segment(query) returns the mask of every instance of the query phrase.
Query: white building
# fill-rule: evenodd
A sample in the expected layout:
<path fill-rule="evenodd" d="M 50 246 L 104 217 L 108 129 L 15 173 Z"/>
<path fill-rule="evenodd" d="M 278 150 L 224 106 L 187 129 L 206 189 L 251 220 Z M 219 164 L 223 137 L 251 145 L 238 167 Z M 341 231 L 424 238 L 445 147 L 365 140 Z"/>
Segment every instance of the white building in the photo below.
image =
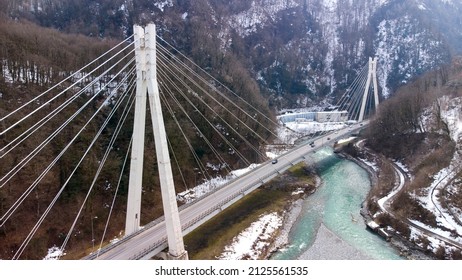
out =
<path fill-rule="evenodd" d="M 328 111 L 326 112 L 316 112 L 316 116 L 315 119 L 316 121 L 321 123 L 328 122 L 344 122 L 348 121 L 348 112 L 346 111 Z"/>

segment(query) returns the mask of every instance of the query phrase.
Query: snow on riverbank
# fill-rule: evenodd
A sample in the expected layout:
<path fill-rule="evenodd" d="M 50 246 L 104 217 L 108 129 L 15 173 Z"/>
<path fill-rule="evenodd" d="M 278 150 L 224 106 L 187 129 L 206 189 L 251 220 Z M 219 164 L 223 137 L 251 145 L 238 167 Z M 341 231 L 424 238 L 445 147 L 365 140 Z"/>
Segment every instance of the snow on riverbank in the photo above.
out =
<path fill-rule="evenodd" d="M 269 214 L 260 216 L 258 220 L 250 225 L 250 227 L 243 231 L 236 237 L 233 240 L 232 244 L 226 246 L 223 253 L 217 258 L 223 260 L 233 260 L 250 259 L 254 260 L 259 259 L 260 255 L 270 246 L 274 237 L 276 230 L 282 226 L 283 218 L 275 212 Z"/>
<path fill-rule="evenodd" d="M 372 161 L 370 161 L 364 158 L 360 158 L 361 162 L 362 162 L 366 165 L 370 167 L 374 172 L 377 172 L 378 171 L 378 167 L 376 163 Z"/>

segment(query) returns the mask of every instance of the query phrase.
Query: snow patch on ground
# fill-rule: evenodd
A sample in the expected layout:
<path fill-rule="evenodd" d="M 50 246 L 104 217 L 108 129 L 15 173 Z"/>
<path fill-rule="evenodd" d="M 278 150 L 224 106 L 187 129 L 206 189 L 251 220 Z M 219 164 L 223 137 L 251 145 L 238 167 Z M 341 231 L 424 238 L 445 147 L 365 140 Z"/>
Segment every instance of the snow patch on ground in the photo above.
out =
<path fill-rule="evenodd" d="M 222 186 L 232 180 L 242 175 L 259 166 L 259 164 L 252 164 L 248 167 L 243 169 L 235 170 L 231 172 L 225 177 L 221 176 L 216 177 L 206 181 L 199 185 L 193 188 L 187 190 L 183 192 L 177 194 L 177 200 L 185 203 L 189 203 L 203 196 L 217 188 Z"/>
<path fill-rule="evenodd" d="M 378 172 L 379 169 L 378 168 L 377 164 L 375 162 L 369 161 L 366 159 L 361 158 L 360 161 L 361 159 L 361 163 L 362 162 L 371 168 L 374 172 Z"/>
<path fill-rule="evenodd" d="M 160 1 L 158 1 L 153 4 L 158 8 L 163 12 L 164 12 L 164 8 L 167 7 L 173 7 L 173 5 L 172 0 L 166 0 L 162 1 L 158 2 Z"/>
<path fill-rule="evenodd" d="M 379 64 L 382 71 L 378 72 L 380 86 L 382 87 L 382 95 L 386 98 L 390 97 L 391 91 L 386 84 L 391 74 L 402 77 L 401 83 L 404 84 L 410 81 L 413 76 L 417 76 L 420 70 L 431 69 L 436 64 L 442 63 L 445 59 L 442 53 L 441 49 L 444 43 L 441 39 L 435 38 L 430 30 L 415 30 L 416 19 L 408 15 L 394 19 L 385 19 L 379 23 L 377 35 L 374 43 L 376 51 L 376 56 L 379 60 Z M 402 59 L 402 53 L 409 54 L 415 50 L 417 50 L 413 59 Z M 396 61 L 401 61 L 397 66 Z"/>
<path fill-rule="evenodd" d="M 267 157 L 271 159 L 278 157 L 278 153 L 277 155 L 274 151 L 267 151 L 266 154 Z"/>
<path fill-rule="evenodd" d="M 409 172 L 409 168 L 403 163 L 399 161 L 394 161 L 395 164 L 404 172 L 405 172 L 407 177 L 412 179 L 413 178 L 410 171 Z"/>
<path fill-rule="evenodd" d="M 44 260 L 57 260 L 61 257 L 65 255 L 66 255 L 59 247 L 55 246 L 54 246 L 50 248 L 49 247 L 47 255 L 42 259 Z"/>
<path fill-rule="evenodd" d="M 292 195 L 293 196 L 301 194 L 304 194 L 305 191 L 302 189 L 297 189 L 296 191 L 292 192 L 291 196 Z"/>
<path fill-rule="evenodd" d="M 111 240 L 110 239 L 110 244 L 114 244 L 120 241 L 120 239 L 119 238 L 115 238 Z"/>
<path fill-rule="evenodd" d="M 446 231 L 440 228 L 435 228 L 425 224 L 419 221 L 415 220 L 408 220 L 411 222 L 416 225 L 441 236 L 451 239 L 457 242 L 461 242 L 462 239 L 460 237 L 454 238 L 449 231 Z M 442 243 L 442 242 L 434 238 L 428 237 L 427 235 L 427 238 L 430 238 L 429 241 L 436 244 L 431 247 L 436 248 Z"/>
<path fill-rule="evenodd" d="M 420 247 L 423 248 L 432 250 L 435 254 L 437 252 L 438 248 L 443 247 L 448 247 L 443 242 L 438 239 L 426 235 L 424 236 L 420 231 L 415 228 L 411 227 L 410 240 L 414 242 Z M 428 246 L 421 241 L 424 239 L 429 241 L 429 242 Z M 416 223 L 418 223 L 417 220 Z"/>
<path fill-rule="evenodd" d="M 440 204 L 438 197 L 440 192 L 439 188 L 446 185 L 452 176 L 451 168 L 445 168 L 432 177 L 434 180 L 429 188 L 422 190 L 418 193 L 412 193 L 412 195 L 422 206 L 424 208 L 430 211 L 435 215 L 438 228 L 432 228 L 426 225 L 425 227 L 431 231 L 442 236 L 452 239 L 457 242 L 462 242 L 462 227 L 453 218 L 451 213 Z M 452 237 L 450 231 L 455 231 L 459 237 Z M 420 226 L 421 222 L 416 223 Z"/>
<path fill-rule="evenodd" d="M 452 179 L 462 168 L 462 156 L 461 152 L 462 148 L 462 113 L 460 109 L 462 102 L 462 98 L 451 98 L 444 96 L 438 100 L 441 110 L 440 112 L 442 120 L 446 123 L 451 137 L 456 144 L 456 151 L 448 167 L 444 168 L 434 175 L 430 189 L 435 191 L 429 193 L 426 197 L 420 197 L 418 200 L 431 210 L 432 210 L 437 218 L 437 225 L 456 232 L 458 236 L 455 240 L 462 241 L 462 227 L 456 220 L 451 212 L 441 204 L 440 194 L 443 188 L 450 184 Z M 459 211 L 453 211 L 457 213 Z"/>
<path fill-rule="evenodd" d="M 281 144 L 293 145 L 296 140 L 300 138 L 301 134 L 287 128 L 288 127 L 279 126 L 276 131 L 276 132 L 278 136 L 278 142 L 279 140 Z"/>
<path fill-rule="evenodd" d="M 348 143 L 354 140 L 355 139 L 357 138 L 355 137 L 348 137 L 350 138 L 341 139 L 337 141 L 337 145 L 338 144 Z"/>
<path fill-rule="evenodd" d="M 283 218 L 275 212 L 269 214 L 260 216 L 258 220 L 250 225 L 250 227 L 241 232 L 238 236 L 234 238 L 232 244 L 225 247 L 224 252 L 217 258 L 223 260 L 233 260 L 250 259 L 255 260 L 259 259 L 261 252 L 270 245 L 274 237 L 275 231 L 282 226 Z"/>
<path fill-rule="evenodd" d="M 299 139 L 301 135 L 305 135 L 312 134 L 319 132 L 325 132 L 334 130 L 338 130 L 343 128 L 347 125 L 342 122 L 337 122 L 323 123 L 312 121 L 307 122 L 288 122 L 284 124 L 285 126 L 278 129 L 277 134 L 278 132 L 279 140 L 282 142 L 289 145 L 294 145 L 295 140 Z"/>
<path fill-rule="evenodd" d="M 230 18 L 230 24 L 232 28 L 236 29 L 240 36 L 245 37 L 257 31 L 257 28 L 263 26 L 267 22 L 273 22 L 276 20 L 276 16 L 279 12 L 291 8 L 296 7 L 299 5 L 298 1 L 292 0 L 280 1 L 282 0 L 264 0 L 266 1 L 253 0 L 252 4 L 250 9 L 235 15 Z"/>
<path fill-rule="evenodd" d="M 453 0 L 441 0 L 443 3 L 453 5 Z"/>
<path fill-rule="evenodd" d="M 286 126 L 291 129 L 298 132 L 305 134 L 309 134 L 319 132 L 329 131 L 334 130 L 338 130 L 343 128 L 346 126 L 345 123 L 341 122 L 335 122 L 323 123 L 312 121 L 314 122 L 294 122 L 286 123 Z"/>
<path fill-rule="evenodd" d="M 443 121 L 447 124 L 450 132 L 450 135 L 454 142 L 458 142 L 462 137 L 462 113 L 461 109 L 462 101 L 462 97 L 456 98 L 449 98 L 448 96 L 444 96 L 437 101 L 440 103 L 441 109 L 441 117 Z"/>
<path fill-rule="evenodd" d="M 404 164 L 399 161 L 394 161 L 395 164 L 399 167 L 405 172 L 408 173 L 409 171 L 407 167 L 404 165 L 406 164 Z"/>

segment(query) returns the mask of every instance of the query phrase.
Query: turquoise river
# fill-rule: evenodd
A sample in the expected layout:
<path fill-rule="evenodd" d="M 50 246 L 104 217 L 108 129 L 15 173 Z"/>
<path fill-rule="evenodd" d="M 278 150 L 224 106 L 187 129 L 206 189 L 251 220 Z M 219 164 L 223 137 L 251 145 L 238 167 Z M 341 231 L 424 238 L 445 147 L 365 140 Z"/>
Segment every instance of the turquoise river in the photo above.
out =
<path fill-rule="evenodd" d="M 315 166 L 322 180 L 322 184 L 315 193 L 304 200 L 300 215 L 289 233 L 289 243 L 287 247 L 274 255 L 272 259 L 298 259 L 313 243 L 321 223 L 345 242 L 365 256 L 370 259 L 388 260 L 401 258 L 398 253 L 388 242 L 367 230 L 360 214 L 361 205 L 371 187 L 371 183 L 367 172 L 355 163 L 338 157 L 334 154 L 330 148 L 324 148 L 310 156 L 309 162 Z M 340 259 L 348 259 L 347 255 Z"/>

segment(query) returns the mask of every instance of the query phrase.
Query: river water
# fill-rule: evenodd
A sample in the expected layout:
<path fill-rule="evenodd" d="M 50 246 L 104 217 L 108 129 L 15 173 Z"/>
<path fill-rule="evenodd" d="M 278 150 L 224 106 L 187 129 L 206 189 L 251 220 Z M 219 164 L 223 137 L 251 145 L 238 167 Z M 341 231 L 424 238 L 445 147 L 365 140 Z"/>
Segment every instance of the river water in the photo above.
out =
<path fill-rule="evenodd" d="M 359 212 L 362 203 L 371 187 L 370 180 L 366 171 L 353 162 L 337 157 L 329 147 L 312 154 L 308 162 L 314 164 L 322 180 L 322 184 L 316 192 L 304 200 L 300 215 L 289 233 L 289 243 L 287 247 L 273 255 L 273 259 L 286 260 L 303 258 L 303 254 L 309 249 L 314 242 L 318 230 L 322 224 L 346 243 L 368 259 L 400 259 L 399 254 L 388 242 L 367 230 Z M 348 259 L 348 256 L 342 256 L 338 259 Z"/>

